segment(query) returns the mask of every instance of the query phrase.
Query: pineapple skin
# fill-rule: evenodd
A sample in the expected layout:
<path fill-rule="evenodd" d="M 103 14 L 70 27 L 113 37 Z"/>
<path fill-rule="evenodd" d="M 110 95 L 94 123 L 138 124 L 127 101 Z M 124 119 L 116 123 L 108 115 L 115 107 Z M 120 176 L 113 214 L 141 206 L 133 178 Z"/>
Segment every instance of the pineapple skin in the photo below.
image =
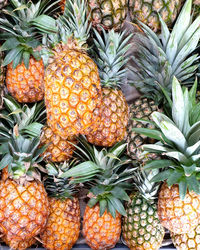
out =
<path fill-rule="evenodd" d="M 120 29 L 123 23 L 126 18 L 128 11 L 128 0 L 99 0 L 87 0 L 88 8 L 88 12 L 91 12 L 91 19 L 93 27 L 97 28 L 97 30 L 99 25 L 100 25 L 106 30 L 112 30 L 110 29 L 118 30 Z M 66 0 L 60 0 L 59 4 L 61 9 L 62 13 L 64 12 L 65 4 Z"/>
<path fill-rule="evenodd" d="M 87 205 L 86 207 L 83 220 L 83 232 L 82 232 L 87 244 L 89 245 L 91 249 L 100 250 L 113 248 L 117 243 L 119 240 L 121 232 L 121 216 L 117 211 L 115 219 L 113 218 L 111 214 L 106 211 L 104 213 L 101 218 L 100 215 L 100 209 L 98 204 L 91 208 Z"/>
<path fill-rule="evenodd" d="M 130 202 L 128 202 L 126 208 L 127 216 L 123 217 L 122 230 L 122 234 L 125 241 L 128 247 L 132 250 L 136 249 L 141 250 L 157 250 L 161 247 L 165 232 L 163 227 L 160 222 L 158 217 L 156 205 L 154 201 L 148 201 L 144 198 L 138 192 L 130 194 Z"/>
<path fill-rule="evenodd" d="M 22 241 L 16 241 L 12 240 L 10 241 L 6 238 L 8 237 L 3 236 L 5 237 L 2 237 L 2 239 L 10 248 L 16 250 L 14 249 L 19 250 L 24 250 L 30 247 L 35 244 L 37 243 L 35 242 L 37 242 L 35 238 L 32 238 L 28 240 Z"/>
<path fill-rule="evenodd" d="M 41 137 L 40 144 L 41 146 L 46 144 L 50 144 L 49 145 L 43 155 L 45 160 L 47 160 L 53 162 L 61 162 L 68 161 L 72 156 L 74 152 L 75 148 L 75 146 L 74 146 L 67 141 L 69 141 L 73 143 L 73 144 L 77 144 L 77 140 L 73 137 L 70 137 L 66 139 L 68 140 L 63 139 L 58 135 L 54 133 L 50 127 L 45 126 L 43 129 L 43 132 Z"/>
<path fill-rule="evenodd" d="M 184 234 L 174 234 L 172 231 L 170 234 L 172 241 L 177 250 L 200 250 L 200 225 L 199 225 L 194 229 L 189 232 L 190 233 Z"/>
<path fill-rule="evenodd" d="M 144 156 L 141 155 L 142 151 L 140 148 L 143 144 L 154 143 L 154 139 L 149 139 L 147 136 L 138 134 L 131 129 L 135 128 L 150 128 L 155 129 L 153 128 L 155 127 L 150 124 L 144 124 L 138 121 L 132 120 L 134 118 L 147 120 L 151 120 L 152 122 L 151 115 L 154 111 L 158 111 L 158 108 L 154 101 L 146 98 L 139 98 L 132 103 L 130 107 L 130 117 L 128 125 L 128 132 L 127 143 L 128 141 L 127 149 L 127 153 L 132 159 L 140 161 L 145 161 Z M 150 154 L 149 153 L 148 158 L 156 158 L 152 155 L 154 154 Z"/>
<path fill-rule="evenodd" d="M 59 51 L 56 56 L 55 60 L 47 67 L 45 77 L 45 101 L 47 112 L 47 123 L 55 133 L 65 139 L 70 136 L 82 134 L 88 135 L 95 127 L 100 115 L 101 95 L 101 91 L 100 80 L 97 67 L 91 58 L 82 52 L 73 49 L 71 50 Z"/>
<path fill-rule="evenodd" d="M 29 240 L 37 235 L 44 230 L 47 220 L 49 212 L 49 205 L 46 192 L 42 183 L 38 181 L 33 181 L 29 182 L 27 181 L 24 185 L 18 184 L 14 180 L 7 178 L 6 180 L 6 174 L 3 174 L 2 179 L 0 182 L 1 193 L 0 194 L 0 229 L 1 233 L 5 236 L 10 243 L 17 241 L 25 241 Z"/>
<path fill-rule="evenodd" d="M 43 62 L 42 60 L 38 61 L 37 61 L 32 57 L 29 62 L 29 68 L 27 69 L 22 61 L 21 65 L 20 63 L 14 70 L 12 67 L 12 63 L 7 66 L 6 80 L 6 84 L 7 88 L 10 93 L 18 102 L 23 103 L 30 103 L 39 101 L 43 99 L 44 97 L 44 67 Z"/>
<path fill-rule="evenodd" d="M 166 22 L 169 27 L 171 27 L 178 14 L 181 7 L 182 1 L 183 0 L 169 0 L 171 1 L 165 0 L 130 0 L 129 2 L 130 16 L 132 20 L 138 19 L 142 22 L 146 24 L 155 32 L 159 31 L 160 29 L 160 24 L 158 14 L 158 11 L 164 21 Z"/>
<path fill-rule="evenodd" d="M 49 197 L 50 213 L 45 230 L 41 235 L 41 239 L 43 243 L 43 245 L 46 249 L 57 250 L 57 249 L 62 250 L 70 250 L 75 243 L 78 239 L 80 231 L 80 209 L 79 202 L 77 198 L 69 199 L 71 198 L 63 199 L 62 200 Z"/>
<path fill-rule="evenodd" d="M 176 234 L 182 234 L 187 233 L 194 229 L 198 224 L 198 220 L 200 213 L 200 195 L 198 195 L 193 192 L 187 192 L 186 196 L 182 201 L 179 196 L 179 188 L 177 184 L 173 185 L 169 188 L 166 182 L 164 182 L 161 187 L 159 194 L 158 201 L 158 212 L 159 218 L 163 226 Z"/>
<path fill-rule="evenodd" d="M 121 90 L 114 89 L 103 87 L 102 90 L 102 103 L 101 108 L 100 123 L 97 130 L 91 133 L 87 136 L 87 140 L 91 143 L 95 145 L 100 146 L 110 147 L 117 143 L 117 142 L 121 141 L 126 137 L 127 133 L 126 131 L 128 123 L 129 114 L 129 110 L 128 105 L 124 96 Z"/>

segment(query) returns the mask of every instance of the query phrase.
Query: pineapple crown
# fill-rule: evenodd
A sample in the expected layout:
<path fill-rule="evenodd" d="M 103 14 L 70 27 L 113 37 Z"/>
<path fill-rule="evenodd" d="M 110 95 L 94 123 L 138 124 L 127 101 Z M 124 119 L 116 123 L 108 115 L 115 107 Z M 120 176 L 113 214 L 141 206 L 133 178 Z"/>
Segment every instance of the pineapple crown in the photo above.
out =
<path fill-rule="evenodd" d="M 129 198 L 125 190 L 131 189 L 132 185 L 126 182 L 132 177 L 135 168 L 131 167 L 129 169 L 128 165 L 131 161 L 125 157 L 121 156 L 124 151 L 127 145 L 123 143 L 118 143 L 113 147 L 109 149 L 104 148 L 98 151 L 96 147 L 90 145 L 84 138 L 79 138 L 80 142 L 83 148 L 76 146 L 80 153 L 79 155 L 83 162 L 72 168 L 66 172 L 61 176 L 66 177 L 73 177 L 72 183 L 86 183 L 90 186 L 89 195 L 90 199 L 88 203 L 88 206 L 92 207 L 99 202 L 100 208 L 100 216 L 102 216 L 106 209 L 114 218 L 116 215 L 116 211 L 123 215 L 127 215 L 126 214 L 123 204 L 123 201 L 128 201 Z"/>
<path fill-rule="evenodd" d="M 198 60 L 198 54 L 190 55 L 197 47 L 200 37 L 200 15 L 192 22 L 191 8 L 192 4 L 192 0 L 187 0 L 183 7 L 171 32 L 171 34 L 167 26 L 160 16 L 159 17 L 161 25 L 161 32 L 160 37 L 156 34 L 147 26 L 141 22 L 139 22 L 146 36 L 145 36 L 139 31 L 134 38 L 138 41 L 137 45 L 138 49 L 132 59 L 134 63 L 134 66 L 130 66 L 130 72 L 134 78 L 138 77 L 133 84 L 144 94 L 148 97 L 153 99 L 158 103 L 162 103 L 164 97 L 163 90 L 171 95 L 171 86 L 174 75 L 183 84 L 190 84 L 189 78 L 194 75 L 195 72 L 199 65 Z"/>
<path fill-rule="evenodd" d="M 88 48 L 86 42 L 88 38 L 91 27 L 91 23 L 89 21 L 90 15 L 87 15 L 87 11 L 86 4 L 84 0 L 70 0 L 66 1 L 65 10 L 63 15 L 60 15 L 56 22 L 57 30 L 55 34 L 44 35 L 43 40 L 43 44 L 48 46 L 43 50 L 43 54 L 49 56 L 51 55 L 51 50 L 50 52 L 49 47 L 54 47 L 54 51 L 58 54 L 63 51 L 67 49 L 75 49 L 84 51 Z"/>
<path fill-rule="evenodd" d="M 94 28 L 94 30 L 96 37 L 94 41 L 96 48 L 94 48 L 92 52 L 95 53 L 95 61 L 98 67 L 102 86 L 113 87 L 118 87 L 125 82 L 127 71 L 128 70 L 124 67 L 128 60 L 127 52 L 131 45 L 128 43 L 132 35 L 125 37 L 126 32 L 125 31 L 118 33 L 113 30 L 107 32 L 102 28 L 103 39 L 100 35 Z"/>
<path fill-rule="evenodd" d="M 14 98 L 8 95 L 3 98 L 4 102 L 4 108 L 1 112 L 0 117 L 0 142 L 2 143 L 6 141 L 10 138 L 10 135 L 14 126 L 17 125 L 19 133 L 23 135 L 23 136 L 34 137 L 38 137 L 40 134 L 41 130 L 43 126 L 42 123 L 44 123 L 46 118 L 46 112 L 44 102 L 42 102 L 35 104 L 30 108 L 29 106 L 25 104 L 21 105 L 17 102 L 16 102 Z"/>
<path fill-rule="evenodd" d="M 40 174 L 37 168 L 42 169 L 38 164 L 42 161 L 42 157 L 40 155 L 45 151 L 46 147 L 42 147 L 38 148 L 40 141 L 40 137 L 30 138 L 26 138 L 19 134 L 17 126 L 15 126 L 8 142 L 9 143 L 3 143 L 0 147 L 0 154 L 2 158 L 0 162 L 0 170 L 8 166 L 8 172 L 10 177 L 14 179 L 21 184 L 23 184 L 27 181 L 31 181 L 35 179 L 40 180 Z"/>
<path fill-rule="evenodd" d="M 187 190 L 200 194 L 200 185 L 199 181 L 200 177 L 200 123 L 200 105 L 195 103 L 196 88 L 197 80 L 189 93 L 187 88 L 181 89 L 180 83 L 174 77 L 172 85 L 172 119 L 161 113 L 157 112 L 153 112 L 152 117 L 154 124 L 159 129 L 146 129 L 134 128 L 133 130 L 139 133 L 145 134 L 146 136 L 159 140 L 156 144 L 143 145 L 143 149 L 151 153 L 156 153 L 161 155 L 168 159 L 150 161 L 145 165 L 144 169 L 160 169 L 163 170 L 150 180 L 156 182 L 167 180 L 167 184 L 170 186 L 177 183 L 179 186 L 180 198 L 184 200 Z"/>
<path fill-rule="evenodd" d="M 151 169 L 145 170 L 140 166 L 134 173 L 134 178 L 133 176 L 134 183 L 140 194 L 147 200 L 152 200 L 157 199 L 158 190 L 160 186 L 160 183 L 151 182 L 151 179 L 159 173 L 159 170 L 157 169 Z"/>
<path fill-rule="evenodd" d="M 54 19 L 46 15 L 52 13 L 53 8 L 58 1 L 46 0 L 40 0 L 35 4 L 31 1 L 26 2 L 25 0 L 10 0 L 11 5 L 2 11 L 3 13 L 2 17 L 0 17 L 0 27 L 4 32 L 0 35 L 0 39 L 5 41 L 1 47 L 0 50 L 7 52 L 2 66 L 5 66 L 12 62 L 13 69 L 17 68 L 17 65 L 23 62 L 28 69 L 29 63 L 30 56 L 33 56 L 36 60 L 40 60 L 41 58 L 38 48 L 41 44 L 42 37 L 41 34 L 46 33 L 56 32 L 55 21 Z"/>
<path fill-rule="evenodd" d="M 65 162 L 58 165 L 52 163 L 48 163 L 46 166 L 46 167 L 48 174 L 44 182 L 45 188 L 47 192 L 49 197 L 53 197 L 57 199 L 60 199 L 73 198 L 73 196 L 77 191 L 76 185 L 72 183 L 70 183 L 70 179 L 68 178 L 63 178 L 62 175 L 64 173 L 68 170 L 70 166 L 74 165 L 75 162 L 73 161 L 69 163 L 67 163 Z"/>

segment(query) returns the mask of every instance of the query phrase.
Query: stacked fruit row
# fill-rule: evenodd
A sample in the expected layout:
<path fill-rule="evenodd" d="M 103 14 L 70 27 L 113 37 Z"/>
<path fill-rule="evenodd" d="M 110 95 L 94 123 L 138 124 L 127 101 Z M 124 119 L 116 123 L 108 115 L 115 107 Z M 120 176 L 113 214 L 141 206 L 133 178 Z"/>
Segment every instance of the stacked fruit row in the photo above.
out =
<path fill-rule="evenodd" d="M 11 0 L 0 2 L 1 12 L 0 16 L 1 62 L 0 80 L 1 86 L 0 141 L 0 167 L 1 171 L 0 190 L 0 224 L 1 240 L 14 249 L 26 249 L 39 241 L 46 249 L 71 249 L 79 237 L 81 224 L 79 200 L 87 200 L 82 226 L 82 233 L 87 244 L 93 249 L 109 249 L 114 247 L 122 234 L 124 241 L 130 249 L 157 249 L 161 247 L 164 235 L 164 227 L 170 230 L 172 239 L 177 249 L 199 249 L 200 187 L 199 179 L 200 147 L 200 105 L 198 101 L 198 85 L 199 65 L 200 16 L 198 16 L 198 3 L 188 0 L 184 2 L 164 1 L 148 3 L 144 1 L 125 2 L 121 1 L 90 1 L 78 0 L 60 1 L 46 0 L 40 1 Z M 142 95 L 129 106 L 120 88 L 127 82 L 139 89 Z M 137 19 L 138 24 L 133 35 L 129 30 L 120 31 L 129 8 L 132 20 Z M 171 32 L 166 24 L 172 24 L 178 14 Z M 86 197 L 82 197 L 82 188 L 87 191 Z M 133 43 L 137 47 L 132 51 Z"/>

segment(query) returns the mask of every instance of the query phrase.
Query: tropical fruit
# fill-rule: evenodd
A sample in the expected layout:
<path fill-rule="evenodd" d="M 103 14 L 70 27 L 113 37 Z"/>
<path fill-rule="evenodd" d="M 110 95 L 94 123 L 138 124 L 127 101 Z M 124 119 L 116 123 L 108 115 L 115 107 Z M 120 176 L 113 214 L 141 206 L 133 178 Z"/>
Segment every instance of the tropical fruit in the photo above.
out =
<path fill-rule="evenodd" d="M 37 240 L 34 238 L 29 239 L 29 240 L 22 241 L 18 241 L 10 240 L 12 241 L 6 240 L 8 239 L 4 236 L 3 238 L 2 236 L 2 240 L 6 243 L 6 245 L 10 246 L 10 248 L 16 250 L 14 249 L 19 250 L 26 250 L 26 249 L 31 247 L 32 245 L 36 244 Z"/>
<path fill-rule="evenodd" d="M 165 0 L 160 0 L 156 1 L 152 0 L 130 0 L 129 3 L 130 16 L 133 22 L 134 21 L 139 20 L 149 26 L 154 32 L 158 32 L 160 30 L 160 26 L 159 15 L 161 16 L 163 20 L 167 25 L 168 27 L 172 27 L 172 25 L 178 14 L 182 4 L 182 0 L 169 0 L 171 1 Z"/>
<path fill-rule="evenodd" d="M 49 199 L 50 212 L 45 230 L 41 235 L 41 239 L 44 247 L 47 249 L 71 249 L 76 242 L 79 236 L 80 228 L 80 211 L 79 202 L 77 197 L 75 197 L 75 193 L 77 189 L 75 191 L 75 185 L 69 183 L 69 178 L 62 178 L 61 175 L 68 169 L 68 165 L 65 163 L 56 166 L 51 163 L 46 166 L 48 173 L 47 179 L 45 181 L 45 187 L 48 193 Z"/>
<path fill-rule="evenodd" d="M 84 212 L 83 225 L 83 232 L 82 232 L 87 244 L 93 249 L 106 249 L 113 248 L 118 241 L 121 233 L 121 215 L 126 215 L 123 203 L 124 200 L 130 200 L 125 190 L 131 187 L 126 181 L 126 180 L 130 179 L 135 168 L 131 166 L 130 170 L 126 165 L 131 161 L 120 157 L 122 153 L 126 148 L 126 144 L 119 143 L 108 150 L 105 148 L 99 151 L 93 146 L 89 145 L 85 139 L 80 139 L 81 147 L 76 146 L 82 153 L 84 152 L 82 160 L 83 162 L 67 171 L 63 176 L 73 177 L 73 183 L 88 183 L 90 188 L 88 196 L 90 199 Z"/>
<path fill-rule="evenodd" d="M 200 248 L 200 225 L 199 225 L 194 229 L 189 232 L 190 233 L 184 234 L 175 234 L 171 232 L 170 236 L 171 236 L 172 241 L 177 250 L 199 250 Z"/>
<path fill-rule="evenodd" d="M 3 18 L 0 18 L 0 29 L 4 30 L 1 39 L 5 41 L 0 50 L 7 52 L 4 60 L 2 66 L 7 66 L 6 81 L 6 85 L 8 90 L 15 99 L 19 102 L 27 103 L 30 102 L 36 102 L 42 100 L 44 96 L 44 66 L 39 51 L 39 47 L 41 44 L 41 40 L 37 37 L 42 37 L 40 32 L 48 32 L 48 27 L 46 27 L 48 22 L 52 21 L 52 19 L 44 14 L 50 9 L 46 7 L 51 2 L 48 0 L 41 2 L 40 0 L 35 4 L 30 1 L 26 3 L 22 0 L 10 1 L 10 9 L 5 11 Z M 40 20 L 41 24 L 34 24 L 35 20 Z M 15 15 L 12 14 L 14 10 Z"/>
<path fill-rule="evenodd" d="M 10 246 L 17 244 L 22 244 L 22 242 L 26 242 L 33 238 L 44 230 L 47 220 L 49 212 L 49 205 L 46 192 L 40 178 L 39 172 L 36 169 L 40 160 L 40 152 L 38 152 L 37 148 L 39 144 L 39 138 L 25 138 L 17 132 L 17 127 L 15 127 L 13 132 L 8 141 L 4 143 L 4 148 L 10 147 L 10 150 L 4 150 L 3 155 L 1 152 L 2 158 L 2 167 L 8 166 L 8 173 L 3 175 L 3 177 L 0 182 L 1 191 L 0 196 L 0 231 Z"/>
<path fill-rule="evenodd" d="M 77 144 L 77 141 L 75 137 L 70 137 L 66 139 L 62 139 L 62 137 L 54 133 L 53 132 L 51 128 L 47 126 L 45 126 L 44 128 L 43 126 L 43 131 L 40 142 L 41 145 L 48 145 L 48 146 L 43 155 L 45 160 L 55 162 L 59 162 L 68 161 L 72 156 L 74 152 L 75 148 L 73 144 Z"/>
<path fill-rule="evenodd" d="M 198 166 L 200 145 L 199 140 L 200 136 L 199 127 L 200 116 L 199 118 L 200 105 L 196 104 L 196 99 L 197 80 L 189 92 L 187 88 L 181 89 L 180 84 L 175 77 L 172 84 L 172 100 L 168 97 L 171 107 L 172 118 L 158 112 L 153 112 L 152 118 L 155 123 L 157 128 L 153 130 L 136 128 L 134 130 L 140 133 L 143 133 L 151 138 L 155 138 L 160 142 L 155 144 L 147 144 L 142 146 L 145 151 L 167 157 L 167 159 L 155 160 L 149 162 L 145 165 L 145 169 L 149 169 L 160 168 L 162 171 L 153 177 L 152 181 L 157 182 L 164 181 L 159 192 L 158 203 L 158 212 L 159 218 L 163 226 L 176 234 L 182 234 L 187 233 L 194 229 L 198 224 L 200 209 L 200 194 L 199 196 L 200 187 L 198 179 Z"/>
<path fill-rule="evenodd" d="M 89 142 L 96 145 L 101 146 L 109 147 L 122 140 L 126 137 L 126 129 L 128 122 L 129 114 L 128 105 L 124 96 L 120 89 L 120 85 L 124 85 L 127 71 L 123 68 L 127 61 L 127 57 L 126 54 L 130 46 L 128 44 L 130 36 L 125 38 L 125 32 L 117 33 L 113 30 L 106 33 L 102 28 L 103 34 L 103 40 L 97 32 L 95 32 L 97 38 L 94 41 L 98 52 L 96 55 L 96 61 L 99 71 L 101 81 L 102 89 L 102 100 L 100 116 L 100 121 L 97 129 L 89 134 L 87 138 Z"/>
<path fill-rule="evenodd" d="M 141 32 L 134 33 L 134 38 L 137 42 L 137 49 L 134 55 L 131 59 L 130 70 L 129 83 L 134 85 L 139 90 L 142 95 L 141 99 L 134 100 L 130 108 L 130 115 L 131 119 L 128 128 L 128 154 L 134 159 L 140 160 L 142 162 L 143 158 L 139 149 L 138 151 L 138 146 L 149 142 L 146 135 L 140 136 L 136 132 L 132 131 L 132 127 L 142 127 L 146 128 L 148 126 L 155 127 L 152 123 L 148 124 L 143 120 L 151 120 L 151 115 L 153 111 L 159 111 L 159 109 L 168 112 L 168 106 L 166 102 L 166 93 L 171 96 L 171 91 L 172 81 L 174 76 L 181 81 L 183 85 L 187 85 L 191 86 L 191 76 L 194 76 L 199 65 L 197 52 L 191 56 L 191 52 L 194 52 L 197 47 L 200 36 L 199 34 L 200 26 L 199 28 L 200 16 L 191 24 L 192 17 L 191 10 L 192 2 L 191 0 L 187 0 L 183 7 L 171 32 L 169 30 L 163 20 L 160 18 L 162 39 L 149 28 L 145 24 L 141 23 L 140 24 L 146 36 Z M 192 28 L 194 32 L 191 35 L 190 31 Z M 173 45 L 177 43 L 177 47 Z M 164 103 L 165 105 L 163 110 Z"/>
<path fill-rule="evenodd" d="M 164 229 L 159 220 L 157 210 L 157 204 L 156 202 L 159 184 L 151 183 L 150 181 L 153 176 L 159 172 L 156 170 L 146 171 L 139 169 L 135 174 L 134 182 L 138 190 L 134 191 L 130 196 L 130 201 L 126 205 L 126 209 L 127 215 L 123 219 L 122 230 L 122 234 L 125 241 L 127 245 L 130 249 L 137 249 L 144 250 L 149 249 L 156 250 L 161 247 L 165 232 Z"/>
<path fill-rule="evenodd" d="M 48 65 L 45 76 L 45 101 L 47 112 L 47 123 L 54 133 L 58 134 L 65 139 L 70 136 L 81 134 L 89 134 L 93 128 L 94 130 L 99 117 L 99 109 L 101 102 L 101 92 L 100 81 L 97 67 L 93 60 L 86 54 L 86 41 L 89 35 L 90 26 L 86 15 L 85 4 L 82 0 L 75 0 L 72 2 L 69 1 L 69 5 L 63 16 L 59 17 L 60 24 L 58 33 L 62 36 L 65 43 L 60 40 L 54 49 L 54 55 L 53 62 Z M 58 34 L 54 35 L 57 37 Z"/>
<path fill-rule="evenodd" d="M 128 1 L 126 0 L 111 0 L 113 1 L 108 0 L 104 1 L 100 0 L 87 0 L 86 3 L 87 12 L 90 13 L 90 20 L 92 23 L 93 27 L 98 28 L 101 26 L 106 30 L 112 30 L 110 29 L 118 30 L 120 29 L 122 25 L 126 18 L 128 11 Z M 64 12 L 65 6 L 65 0 L 60 0 L 60 2 L 59 2 L 62 12 Z"/>

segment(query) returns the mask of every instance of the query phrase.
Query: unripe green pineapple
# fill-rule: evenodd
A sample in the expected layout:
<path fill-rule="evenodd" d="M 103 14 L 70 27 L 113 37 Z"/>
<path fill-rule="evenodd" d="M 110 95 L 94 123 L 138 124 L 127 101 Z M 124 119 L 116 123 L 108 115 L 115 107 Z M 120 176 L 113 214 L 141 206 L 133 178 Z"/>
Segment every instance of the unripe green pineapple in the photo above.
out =
<path fill-rule="evenodd" d="M 130 200 L 127 204 L 126 209 L 127 216 L 123 218 L 123 224 L 122 229 L 123 233 L 123 237 L 127 245 L 130 249 L 151 250 L 156 250 L 160 248 L 165 234 L 164 229 L 159 220 L 157 212 L 157 206 L 155 200 L 159 185 L 150 183 L 150 179 L 157 173 L 157 170 L 152 171 L 147 173 L 138 170 L 137 174 L 135 176 L 135 181 L 138 191 L 133 192 L 130 196 Z"/>

